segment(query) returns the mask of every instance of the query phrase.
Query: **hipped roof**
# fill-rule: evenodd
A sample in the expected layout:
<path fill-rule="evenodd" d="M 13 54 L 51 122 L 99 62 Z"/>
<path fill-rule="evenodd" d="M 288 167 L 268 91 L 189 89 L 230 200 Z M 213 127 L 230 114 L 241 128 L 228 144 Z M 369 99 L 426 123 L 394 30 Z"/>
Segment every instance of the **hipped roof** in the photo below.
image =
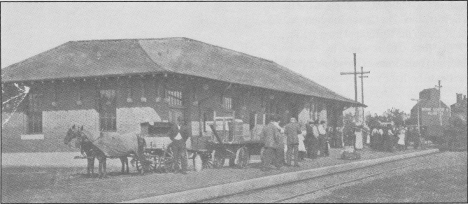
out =
<path fill-rule="evenodd" d="M 188 75 L 263 88 L 334 100 L 360 106 L 365 105 L 342 96 L 274 62 L 242 53 L 186 38 L 164 38 L 162 39 L 134 39 L 110 40 L 71 41 L 52 49 L 2 69 L 2 83 L 73 78 L 115 76 L 164 72 Z"/>

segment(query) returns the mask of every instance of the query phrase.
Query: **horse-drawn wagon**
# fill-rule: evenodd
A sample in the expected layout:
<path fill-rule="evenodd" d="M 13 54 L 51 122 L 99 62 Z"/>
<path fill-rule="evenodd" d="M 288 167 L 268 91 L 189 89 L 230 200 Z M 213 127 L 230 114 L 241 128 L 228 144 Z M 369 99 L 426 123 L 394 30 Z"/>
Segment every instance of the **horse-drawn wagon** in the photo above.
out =
<path fill-rule="evenodd" d="M 209 125 L 212 131 L 212 139 L 207 141 L 207 147 L 212 153 L 212 163 L 213 167 L 218 168 L 223 167 L 226 159 L 229 160 L 229 166 L 236 166 L 240 168 L 245 168 L 249 164 L 251 155 L 260 155 L 263 144 L 259 138 L 254 137 L 255 134 L 244 134 L 242 120 L 235 119 L 231 117 L 217 117 L 212 124 Z"/>
<path fill-rule="evenodd" d="M 229 160 L 229 166 L 236 166 L 240 168 L 244 168 L 249 164 L 251 155 L 260 155 L 263 144 L 260 140 L 244 134 L 242 121 L 234 119 L 230 117 L 218 117 L 209 125 L 212 131 L 212 137 L 199 140 L 198 145 L 191 145 L 191 140 L 187 141 L 187 158 L 193 161 L 194 170 L 199 171 L 204 168 L 220 168 L 224 166 L 226 160 Z M 150 169 L 159 172 L 171 172 L 179 168 L 180 163 L 176 163 L 174 157 L 171 145 L 171 141 L 168 135 L 171 127 L 171 123 L 163 122 L 155 122 L 154 125 L 147 123 L 141 123 L 141 132 L 139 136 L 145 139 L 146 145 L 144 149 L 145 158 L 150 162 Z M 137 169 L 141 169 L 141 164 L 137 162 Z"/>
<path fill-rule="evenodd" d="M 149 166 L 152 171 L 159 172 L 172 172 L 180 168 L 181 163 L 176 161 L 172 145 L 171 144 L 172 142 L 169 136 L 172 124 L 167 122 L 156 122 L 152 125 L 146 122 L 140 124 L 141 128 L 141 133 L 138 135 L 145 140 L 144 152 L 145 158 L 150 164 Z M 200 171 L 202 168 L 206 168 L 210 166 L 211 152 L 205 149 L 194 149 L 187 145 L 187 158 L 193 160 L 193 165 L 196 171 Z M 142 166 L 137 159 L 136 166 L 139 171 Z"/>
<path fill-rule="evenodd" d="M 103 176 L 105 176 L 105 158 L 120 158 L 122 162 L 122 172 L 124 172 L 124 167 L 126 164 L 128 174 L 128 164 L 127 157 L 133 157 L 132 162 L 140 173 L 149 172 L 173 172 L 179 169 L 181 164 L 175 157 L 171 140 L 169 136 L 172 124 L 167 122 L 156 122 L 152 125 L 147 122 L 139 124 L 142 131 L 123 134 L 115 133 L 101 132 L 99 136 L 90 133 L 82 128 L 70 128 L 65 139 L 65 144 L 68 144 L 71 139 L 78 138 L 80 149 L 85 148 L 85 152 L 87 156 L 78 158 L 88 158 L 88 174 L 93 171 L 94 158 L 98 158 L 103 165 L 104 169 Z M 243 129 L 243 122 L 229 117 L 218 118 L 209 125 L 212 131 L 212 137 L 202 137 L 206 139 L 201 141 L 202 145 L 198 145 L 193 148 L 191 144 L 191 139 L 187 141 L 186 159 L 191 159 L 195 170 L 199 171 L 204 168 L 219 168 L 224 166 L 225 160 L 229 160 L 229 166 L 236 166 L 240 168 L 244 168 L 249 164 L 251 155 L 261 155 L 263 144 L 255 133 L 245 135 Z M 90 148 L 86 148 L 87 143 Z"/>

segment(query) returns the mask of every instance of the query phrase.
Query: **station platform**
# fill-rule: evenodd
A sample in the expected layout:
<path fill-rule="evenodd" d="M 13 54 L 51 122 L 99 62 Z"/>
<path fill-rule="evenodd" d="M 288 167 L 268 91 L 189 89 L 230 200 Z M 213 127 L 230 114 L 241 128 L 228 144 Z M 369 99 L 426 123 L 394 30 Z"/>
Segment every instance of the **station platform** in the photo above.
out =
<path fill-rule="evenodd" d="M 219 169 L 205 169 L 196 173 L 191 166 L 188 175 L 168 173 L 152 173 L 141 176 L 137 172 L 135 167 L 131 167 L 130 174 L 120 174 L 120 159 L 109 160 L 108 171 L 109 175 L 107 179 L 88 178 L 84 175 L 86 171 L 86 159 L 72 159 L 80 153 L 69 153 L 69 155 L 60 155 L 49 161 L 49 158 L 41 161 L 43 165 L 39 165 L 39 161 L 32 162 L 29 166 L 18 165 L 25 161 L 14 163 L 9 159 L 5 161 L 2 155 L 2 164 L 9 163 L 2 167 L 2 189 L 3 201 L 16 202 L 159 202 L 195 202 L 214 197 L 234 193 L 281 184 L 283 182 L 291 182 L 316 176 L 321 176 L 351 169 L 362 168 L 368 165 L 377 165 L 383 162 L 388 162 L 420 155 L 438 152 L 438 149 L 416 150 L 410 149 L 405 151 L 389 152 L 378 152 L 366 148 L 360 151 L 361 160 L 340 160 L 341 149 L 330 149 L 330 156 L 311 160 L 307 159 L 300 163 L 301 167 L 283 167 L 279 170 L 274 170 L 267 172 L 261 172 L 258 157 L 253 159 L 246 169 L 233 168 L 226 166 Z M 99 170 L 95 161 L 95 174 Z"/>

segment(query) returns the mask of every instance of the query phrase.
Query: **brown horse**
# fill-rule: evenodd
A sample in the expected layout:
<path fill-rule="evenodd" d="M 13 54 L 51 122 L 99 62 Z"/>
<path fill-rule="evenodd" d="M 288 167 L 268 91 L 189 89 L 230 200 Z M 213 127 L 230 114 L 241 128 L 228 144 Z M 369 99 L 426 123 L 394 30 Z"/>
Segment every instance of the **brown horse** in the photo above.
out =
<path fill-rule="evenodd" d="M 99 178 L 107 177 L 106 166 L 106 162 L 107 156 L 97 147 L 96 147 L 90 139 L 91 134 L 89 131 L 83 130 L 83 125 L 81 128 L 77 128 L 74 124 L 68 131 L 66 137 L 64 138 L 64 142 L 67 146 L 71 140 L 75 138 L 79 141 L 80 148 L 86 154 L 88 162 L 87 171 L 87 175 L 94 174 L 94 161 L 96 157 L 99 162 Z M 129 173 L 128 159 L 127 156 L 122 156 L 118 158 L 120 158 L 122 165 L 121 173 L 125 173 L 125 165 L 126 167 L 126 173 Z M 133 152 L 139 158 L 143 158 L 141 151 L 137 150 Z M 140 139 L 138 142 L 140 147 Z M 145 173 L 143 169 L 141 173 Z M 144 143 L 144 139 L 142 142 Z"/>

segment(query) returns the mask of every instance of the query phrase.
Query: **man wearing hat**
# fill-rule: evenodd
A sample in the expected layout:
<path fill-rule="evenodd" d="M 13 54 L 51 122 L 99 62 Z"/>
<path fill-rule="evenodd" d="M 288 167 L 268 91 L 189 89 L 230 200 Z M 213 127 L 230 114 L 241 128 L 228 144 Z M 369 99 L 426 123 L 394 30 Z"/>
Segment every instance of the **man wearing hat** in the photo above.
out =
<path fill-rule="evenodd" d="M 270 122 L 263 128 L 261 133 L 264 144 L 265 149 L 263 155 L 264 159 L 262 168 L 260 169 L 263 171 L 268 171 L 271 164 L 273 163 L 276 168 L 280 170 L 282 163 L 281 159 L 282 155 L 280 155 L 280 149 L 283 148 L 280 141 L 282 139 L 279 131 L 277 127 L 277 123 L 279 122 L 279 118 L 275 116 L 270 116 Z"/>
<path fill-rule="evenodd" d="M 172 141 L 171 145 L 173 149 L 174 153 L 174 157 L 176 162 L 181 164 L 182 169 L 177 170 L 183 174 L 187 174 L 187 165 L 188 167 L 187 161 L 186 146 L 186 142 L 190 135 L 188 128 L 184 123 L 184 120 L 180 115 L 172 126 L 169 135 L 169 137 Z"/>
<path fill-rule="evenodd" d="M 285 134 L 287 138 L 287 161 L 286 161 L 288 166 L 291 166 L 291 157 L 293 157 L 294 161 L 294 165 L 295 167 L 299 167 L 298 160 L 298 147 L 299 143 L 298 134 L 302 134 L 301 133 L 300 125 L 297 123 L 295 118 L 291 118 L 289 123 L 284 127 Z"/>

